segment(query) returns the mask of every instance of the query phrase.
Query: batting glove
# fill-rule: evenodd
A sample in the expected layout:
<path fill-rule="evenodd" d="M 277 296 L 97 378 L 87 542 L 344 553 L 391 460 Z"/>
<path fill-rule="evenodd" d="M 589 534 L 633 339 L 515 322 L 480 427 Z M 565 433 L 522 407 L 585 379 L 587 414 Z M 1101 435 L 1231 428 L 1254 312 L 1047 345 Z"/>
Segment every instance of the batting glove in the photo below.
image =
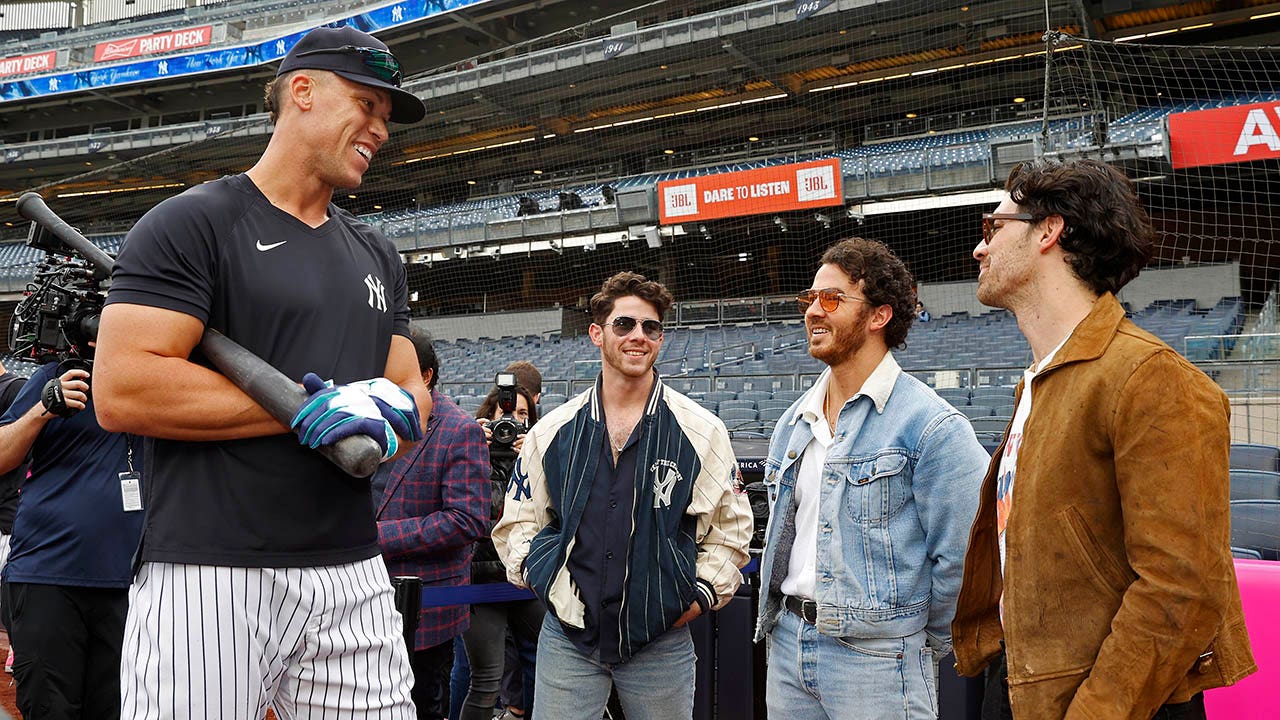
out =
<path fill-rule="evenodd" d="M 383 418 L 388 422 L 399 437 L 411 442 L 418 442 L 421 438 L 420 418 L 415 397 L 385 377 L 374 379 L 353 383 L 347 386 L 364 391 L 377 406 Z"/>
<path fill-rule="evenodd" d="M 332 444 L 352 435 L 362 434 L 373 438 L 382 448 L 384 461 L 395 455 L 398 445 L 395 432 L 373 399 L 360 388 L 345 385 L 333 386 L 312 373 L 307 373 L 303 379 L 303 387 L 309 394 L 290 424 L 302 443 L 313 449 Z"/>

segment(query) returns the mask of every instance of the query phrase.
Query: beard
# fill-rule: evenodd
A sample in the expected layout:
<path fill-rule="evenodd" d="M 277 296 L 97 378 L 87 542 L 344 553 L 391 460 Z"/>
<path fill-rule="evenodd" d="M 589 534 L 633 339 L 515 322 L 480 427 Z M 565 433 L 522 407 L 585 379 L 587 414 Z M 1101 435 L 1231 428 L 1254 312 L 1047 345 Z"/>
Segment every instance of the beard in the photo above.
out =
<path fill-rule="evenodd" d="M 858 316 L 851 325 L 844 327 L 834 327 L 829 324 L 823 325 L 829 330 L 828 341 L 821 347 L 816 347 L 810 342 L 809 351 L 811 356 L 829 366 L 838 366 L 857 354 L 866 341 L 866 328 L 869 321 L 869 312 L 864 309 L 859 311 Z"/>
<path fill-rule="evenodd" d="M 648 355 L 640 361 L 627 356 L 621 343 L 611 343 L 607 341 L 603 347 L 603 361 L 625 377 L 635 378 L 647 376 L 651 371 L 656 359 L 656 353 Z"/>

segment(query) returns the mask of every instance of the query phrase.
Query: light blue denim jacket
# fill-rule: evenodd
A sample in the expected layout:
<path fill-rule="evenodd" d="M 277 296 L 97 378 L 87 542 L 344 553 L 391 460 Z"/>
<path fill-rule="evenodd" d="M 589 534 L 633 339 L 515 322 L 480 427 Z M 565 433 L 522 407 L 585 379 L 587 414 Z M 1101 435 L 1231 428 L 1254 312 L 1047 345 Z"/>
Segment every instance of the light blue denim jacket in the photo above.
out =
<path fill-rule="evenodd" d="M 899 370 L 891 355 L 885 357 L 896 377 L 880 408 L 865 387 L 842 406 L 822 474 L 816 568 L 817 629 L 832 637 L 876 638 L 903 637 L 926 628 L 928 643 L 941 654 L 950 650 L 950 626 L 956 605 L 968 535 L 978 506 L 979 489 L 991 458 L 977 440 L 968 419 L 919 380 Z M 758 642 L 772 629 L 782 605 L 781 584 L 787 573 L 791 547 L 796 534 L 794 488 L 804 453 L 814 434 L 800 411 L 810 394 L 824 387 L 828 372 L 780 418 L 771 440 L 764 473 L 771 510 L 761 568 L 764 600 L 760 605 L 756 635 Z"/>

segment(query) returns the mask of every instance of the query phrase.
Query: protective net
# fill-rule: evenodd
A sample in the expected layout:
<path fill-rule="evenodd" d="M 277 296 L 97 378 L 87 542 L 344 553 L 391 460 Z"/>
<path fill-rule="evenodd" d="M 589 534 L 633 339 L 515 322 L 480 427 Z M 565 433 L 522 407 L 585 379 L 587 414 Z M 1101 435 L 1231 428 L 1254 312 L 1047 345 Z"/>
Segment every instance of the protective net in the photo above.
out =
<path fill-rule="evenodd" d="M 768 432 L 777 416 L 822 367 L 807 356 L 795 293 L 810 285 L 821 251 L 837 239 L 856 235 L 885 241 L 908 263 L 931 321 L 915 324 L 898 361 L 964 406 L 979 428 L 1002 431 L 1013 400 L 1004 392 L 973 389 L 1013 384 L 1031 356 L 1012 316 L 977 303 L 972 246 L 1011 166 L 1036 154 L 1101 158 L 1134 177 L 1160 232 L 1158 257 L 1121 295 L 1137 322 L 1201 365 L 1232 394 L 1236 441 L 1280 445 L 1276 225 L 1276 131 L 1280 67 L 1276 49 L 1187 47 L 1088 41 L 1074 3 L 985 2 L 799 3 L 783 0 L 751 4 L 660 2 L 437 69 L 406 81 L 430 108 L 425 122 L 395 130 L 360 187 L 334 199 L 387 233 L 408 265 L 413 313 L 439 340 L 444 388 L 472 408 L 490 387 L 494 372 L 515 359 L 531 359 L 544 370 L 547 407 L 591 382 L 599 359 L 585 337 L 584 303 L 606 276 L 626 268 L 663 281 L 676 296 L 659 368 L 678 388 L 698 394 L 739 432 Z M 271 126 L 253 117 L 207 125 L 193 141 L 40 188 L 55 210 L 113 251 L 132 222 L 152 204 L 198 182 L 247 169 L 265 146 Z M 18 291 L 32 271 L 35 255 L 13 244 L 0 246 L 1 282 Z M 9 240 L 23 234 L 9 204 L 1 204 Z"/>

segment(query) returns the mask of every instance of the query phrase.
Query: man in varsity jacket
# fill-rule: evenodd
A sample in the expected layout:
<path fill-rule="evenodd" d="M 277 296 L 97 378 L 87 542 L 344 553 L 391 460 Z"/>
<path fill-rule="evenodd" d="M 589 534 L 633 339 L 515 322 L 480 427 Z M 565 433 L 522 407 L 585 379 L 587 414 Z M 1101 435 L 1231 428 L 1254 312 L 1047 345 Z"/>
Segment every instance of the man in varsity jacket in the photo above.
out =
<path fill-rule="evenodd" d="M 549 609 L 539 640 L 534 716 L 571 720 L 600 718 L 614 685 L 631 720 L 691 718 L 695 656 L 687 622 L 729 602 L 742 579 L 739 568 L 746 564 L 752 521 L 727 433 L 721 420 L 663 384 L 652 369 L 663 341 L 662 317 L 673 301 L 665 286 L 625 271 L 608 279 L 591 301 L 590 339 L 602 350 L 602 371 L 595 386 L 543 417 L 528 434 L 514 470 L 503 516 L 491 534 L 512 583 L 532 589 Z"/>

